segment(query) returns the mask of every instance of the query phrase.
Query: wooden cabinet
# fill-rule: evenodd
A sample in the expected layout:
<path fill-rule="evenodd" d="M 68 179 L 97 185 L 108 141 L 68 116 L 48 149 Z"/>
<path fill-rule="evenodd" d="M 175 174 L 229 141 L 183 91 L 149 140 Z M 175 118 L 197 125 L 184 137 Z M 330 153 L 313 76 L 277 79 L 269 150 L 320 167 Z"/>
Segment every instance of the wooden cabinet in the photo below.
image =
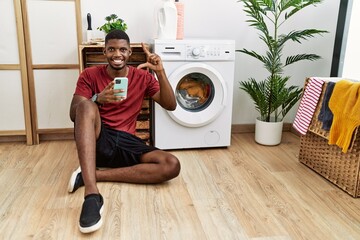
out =
<path fill-rule="evenodd" d="M 152 145 L 152 133 L 151 129 L 152 113 L 152 100 L 146 97 L 143 102 L 141 111 L 138 117 L 136 125 L 136 131 L 135 135 L 144 140 L 150 145 Z M 103 45 L 79 45 L 79 55 L 80 71 L 88 67 L 103 64 L 107 64 L 106 58 L 103 53 Z M 128 65 L 137 66 L 142 63 L 146 62 L 146 56 L 142 48 L 141 44 L 136 43 L 132 44 L 131 43 L 132 53 L 129 60 Z M 150 46 L 146 45 L 147 49 Z"/>

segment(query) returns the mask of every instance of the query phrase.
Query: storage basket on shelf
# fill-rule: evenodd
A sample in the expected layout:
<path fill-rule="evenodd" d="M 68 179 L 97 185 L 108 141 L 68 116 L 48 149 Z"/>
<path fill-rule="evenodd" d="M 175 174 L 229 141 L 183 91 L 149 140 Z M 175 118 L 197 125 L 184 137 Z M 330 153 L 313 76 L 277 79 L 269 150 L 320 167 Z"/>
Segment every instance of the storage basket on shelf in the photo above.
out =
<path fill-rule="evenodd" d="M 360 196 L 360 182 L 359 178 L 360 164 L 360 136 L 355 129 L 351 146 L 347 153 L 343 153 L 340 147 L 328 144 L 328 138 L 329 132 L 322 129 L 322 124 L 318 119 L 327 83 L 326 81 L 323 86 L 321 95 L 307 133 L 300 138 L 300 142 L 299 161 L 325 178 L 355 198 Z M 305 85 L 305 87 L 308 80 L 307 78 Z"/>

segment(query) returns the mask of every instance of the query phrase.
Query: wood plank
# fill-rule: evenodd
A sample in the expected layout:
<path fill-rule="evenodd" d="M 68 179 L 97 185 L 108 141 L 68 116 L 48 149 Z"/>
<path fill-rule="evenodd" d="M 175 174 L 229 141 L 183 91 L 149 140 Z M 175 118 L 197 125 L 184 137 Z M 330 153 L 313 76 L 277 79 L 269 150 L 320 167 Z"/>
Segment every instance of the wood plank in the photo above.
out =
<path fill-rule="evenodd" d="M 0 70 L 21 70 L 21 68 L 20 64 L 0 64 Z"/>

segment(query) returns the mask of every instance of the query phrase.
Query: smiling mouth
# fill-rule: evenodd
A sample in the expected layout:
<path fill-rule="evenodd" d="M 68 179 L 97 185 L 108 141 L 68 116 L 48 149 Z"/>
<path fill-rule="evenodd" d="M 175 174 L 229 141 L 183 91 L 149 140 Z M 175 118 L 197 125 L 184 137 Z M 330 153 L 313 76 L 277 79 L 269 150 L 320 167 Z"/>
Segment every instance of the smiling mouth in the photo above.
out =
<path fill-rule="evenodd" d="M 114 59 L 113 62 L 118 65 L 119 64 L 121 64 L 125 61 L 118 59 Z"/>

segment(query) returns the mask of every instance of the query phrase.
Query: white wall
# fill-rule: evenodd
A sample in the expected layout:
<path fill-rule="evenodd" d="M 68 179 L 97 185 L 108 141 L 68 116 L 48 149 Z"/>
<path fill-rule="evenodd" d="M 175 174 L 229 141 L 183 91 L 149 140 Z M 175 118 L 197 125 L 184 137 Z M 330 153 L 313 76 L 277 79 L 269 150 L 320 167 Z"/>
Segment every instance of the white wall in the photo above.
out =
<path fill-rule="evenodd" d="M 185 5 L 184 38 L 203 38 L 236 39 L 236 49 L 246 48 L 259 50 L 262 48 L 256 31 L 245 22 L 247 18 L 243 11 L 242 4 L 234 0 L 181 0 Z M 290 22 L 290 26 L 284 26 L 284 30 L 311 28 L 317 28 L 327 30 L 331 32 L 321 37 L 317 37 L 300 45 L 289 46 L 285 50 L 285 54 L 300 53 L 316 53 L 324 59 L 314 62 L 307 62 L 295 64 L 286 70 L 285 74 L 292 76 L 291 84 L 302 86 L 306 77 L 311 76 L 329 76 L 331 67 L 338 12 L 340 0 L 324 0 L 324 2 L 316 7 L 310 7 L 299 14 Z M 114 13 L 125 20 L 128 25 L 128 33 L 132 42 L 150 42 L 155 35 L 154 10 L 160 0 L 136 0 L 128 1 L 108 0 L 104 1 L 92 0 L 85 0 L 81 1 L 83 20 L 83 35 L 85 40 L 86 22 L 86 16 L 89 11 L 93 19 L 92 23 L 95 37 L 104 37 L 95 29 L 103 24 L 105 16 Z M 233 124 L 246 124 L 255 122 L 256 113 L 251 100 L 243 91 L 239 90 L 239 81 L 252 77 L 265 77 L 262 65 L 245 55 L 236 52 L 236 62 L 234 86 Z M 296 112 L 296 108 L 287 117 L 286 122 L 292 122 Z"/>
<path fill-rule="evenodd" d="M 359 46 L 360 38 L 359 28 L 360 18 L 360 1 L 352 1 L 352 8 L 348 10 L 348 14 L 351 14 L 349 19 L 347 36 L 345 36 L 346 41 L 344 44 L 344 54 L 342 66 L 342 72 L 341 76 L 346 78 L 355 79 L 360 79 L 359 59 L 360 53 L 360 44 Z"/>

